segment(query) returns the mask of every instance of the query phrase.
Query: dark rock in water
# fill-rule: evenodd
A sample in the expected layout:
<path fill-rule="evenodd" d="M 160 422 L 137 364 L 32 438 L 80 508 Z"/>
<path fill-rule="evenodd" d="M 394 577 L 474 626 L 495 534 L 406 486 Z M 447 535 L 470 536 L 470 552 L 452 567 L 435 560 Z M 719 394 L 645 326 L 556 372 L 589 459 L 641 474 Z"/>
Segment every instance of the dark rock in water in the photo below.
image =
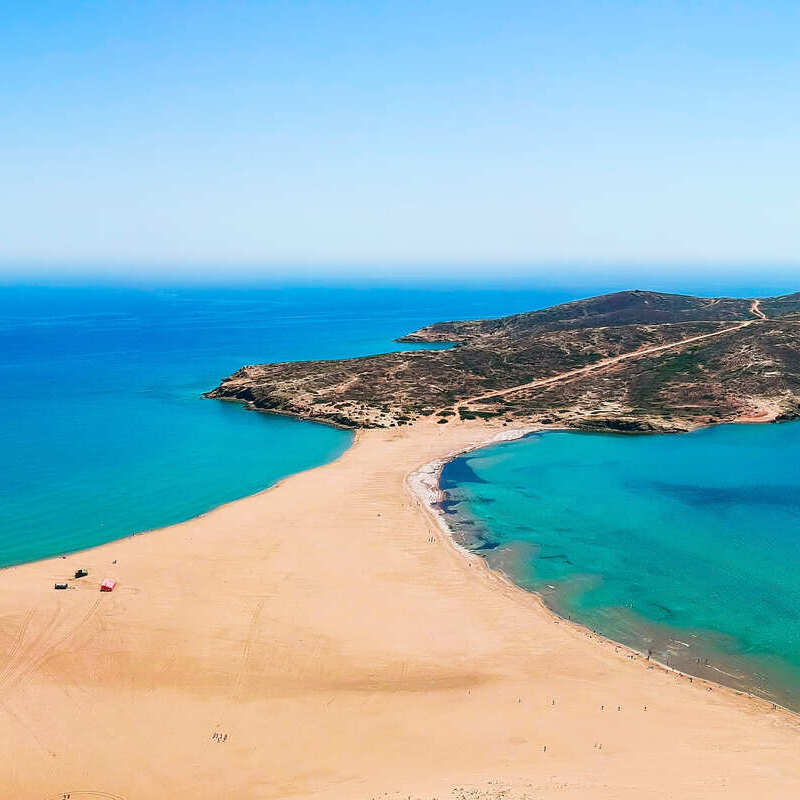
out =
<path fill-rule="evenodd" d="M 771 506 L 793 509 L 800 509 L 800 497 L 792 486 L 783 487 L 771 485 L 759 486 L 710 487 L 655 481 L 638 481 L 627 484 L 633 488 L 643 487 L 656 490 L 689 505 L 697 507 L 716 505 L 728 506 L 738 504 Z"/>
<path fill-rule="evenodd" d="M 673 616 L 673 613 L 671 609 L 661 604 L 653 602 L 650 602 L 649 605 L 653 608 L 657 609 L 661 614 L 662 618 L 668 618 Z"/>
<path fill-rule="evenodd" d="M 481 543 L 470 548 L 476 552 L 483 552 L 490 551 L 496 549 L 501 546 L 501 543 L 497 541 L 485 540 Z"/>
<path fill-rule="evenodd" d="M 443 513 L 451 515 L 457 513 L 457 508 L 459 504 L 457 501 L 453 501 L 448 499 L 449 500 L 442 500 L 438 505 L 438 507 Z"/>
<path fill-rule="evenodd" d="M 541 554 L 536 557 L 541 560 L 554 560 L 562 562 L 568 565 L 573 565 L 569 558 L 564 554 L 541 555 Z"/>
<path fill-rule="evenodd" d="M 457 457 L 445 465 L 442 471 L 440 483 L 441 488 L 445 490 L 455 488 L 460 484 L 467 483 L 485 484 L 487 482 L 478 476 L 470 466 L 466 457 Z"/>

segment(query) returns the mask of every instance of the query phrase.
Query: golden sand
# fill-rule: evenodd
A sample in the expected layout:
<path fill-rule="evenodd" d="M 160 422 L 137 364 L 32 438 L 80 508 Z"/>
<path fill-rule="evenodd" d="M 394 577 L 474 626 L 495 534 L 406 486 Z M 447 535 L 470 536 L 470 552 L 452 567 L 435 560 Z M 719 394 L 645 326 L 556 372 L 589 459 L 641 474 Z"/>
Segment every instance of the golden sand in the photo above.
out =
<path fill-rule="evenodd" d="M 422 424 L 409 428 L 361 433 L 341 459 L 188 522 L 69 556 L 0 571 L 0 798 L 122 798 L 129 800 L 252 798 L 658 798 L 795 798 L 800 796 L 799 718 L 736 692 L 670 673 L 551 615 L 536 597 L 517 588 L 453 545 L 408 486 L 407 477 L 425 463 L 489 438 L 493 431 L 478 423 Z M 53 582 L 69 577 L 80 566 L 90 571 L 68 591 L 53 591 Z M 113 594 L 97 591 L 105 576 L 120 581 Z"/>

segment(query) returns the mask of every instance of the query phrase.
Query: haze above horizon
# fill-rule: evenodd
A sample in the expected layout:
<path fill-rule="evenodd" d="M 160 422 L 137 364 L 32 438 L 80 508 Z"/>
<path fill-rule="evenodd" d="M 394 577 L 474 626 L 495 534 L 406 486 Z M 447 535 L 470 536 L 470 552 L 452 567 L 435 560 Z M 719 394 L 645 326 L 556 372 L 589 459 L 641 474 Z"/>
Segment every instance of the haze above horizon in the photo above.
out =
<path fill-rule="evenodd" d="M 424 274 L 429 263 L 488 273 L 492 265 L 557 265 L 569 272 L 599 275 L 613 263 L 627 263 L 633 286 L 647 261 L 690 274 L 694 265 L 770 263 L 786 276 L 800 260 L 797 141 L 800 137 L 798 30 L 800 7 L 792 3 L 506 2 L 291 2 L 144 2 L 9 2 L 2 5 L 0 169 L 0 273 L 66 275 L 81 270 L 109 275 L 215 275 L 235 264 L 242 276 L 278 275 L 290 265 L 334 274 L 339 270 L 368 273 L 374 264 L 397 265 L 397 274 Z"/>

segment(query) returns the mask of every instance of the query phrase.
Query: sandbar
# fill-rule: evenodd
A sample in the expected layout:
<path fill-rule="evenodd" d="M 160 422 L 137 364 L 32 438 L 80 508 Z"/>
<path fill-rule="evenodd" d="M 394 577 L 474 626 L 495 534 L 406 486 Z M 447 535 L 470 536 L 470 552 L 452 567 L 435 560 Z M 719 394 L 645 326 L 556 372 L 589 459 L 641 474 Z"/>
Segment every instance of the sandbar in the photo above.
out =
<path fill-rule="evenodd" d="M 218 798 L 366 798 L 704 798 L 800 797 L 800 717 L 762 701 L 666 670 L 549 612 L 539 599 L 488 569 L 482 559 L 455 546 L 419 494 L 421 468 L 506 432 L 479 420 L 438 425 L 427 420 L 408 427 L 357 432 L 353 445 L 335 462 L 291 477 L 270 489 L 180 524 L 75 554 L 0 570 L 0 797 L 141 800 Z M 90 572 L 64 592 L 52 588 L 80 567 Z M 100 594 L 98 584 L 108 576 L 119 581 L 115 592 Z"/>

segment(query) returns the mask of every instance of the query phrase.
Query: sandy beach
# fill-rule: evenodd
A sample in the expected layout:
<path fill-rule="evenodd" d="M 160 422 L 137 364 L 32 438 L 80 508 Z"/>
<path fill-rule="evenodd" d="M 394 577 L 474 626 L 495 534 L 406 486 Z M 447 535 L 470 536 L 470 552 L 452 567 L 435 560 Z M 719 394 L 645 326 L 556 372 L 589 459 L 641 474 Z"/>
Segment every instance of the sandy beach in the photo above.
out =
<path fill-rule="evenodd" d="M 289 478 L 277 486 L 184 523 L 75 554 L 0 571 L 0 797 L 25 799 L 288 798 L 439 798 L 780 798 L 800 795 L 800 718 L 729 689 L 671 673 L 552 615 L 537 598 L 488 570 L 481 559 L 454 546 L 420 497 L 435 495 L 436 464 L 505 431 L 476 422 L 441 425 L 426 422 L 407 428 L 359 432 L 352 447 L 336 462 Z M 80 567 L 90 572 L 65 591 L 52 590 Z M 98 584 L 108 576 L 119 581 L 116 591 L 101 595 Z"/>

